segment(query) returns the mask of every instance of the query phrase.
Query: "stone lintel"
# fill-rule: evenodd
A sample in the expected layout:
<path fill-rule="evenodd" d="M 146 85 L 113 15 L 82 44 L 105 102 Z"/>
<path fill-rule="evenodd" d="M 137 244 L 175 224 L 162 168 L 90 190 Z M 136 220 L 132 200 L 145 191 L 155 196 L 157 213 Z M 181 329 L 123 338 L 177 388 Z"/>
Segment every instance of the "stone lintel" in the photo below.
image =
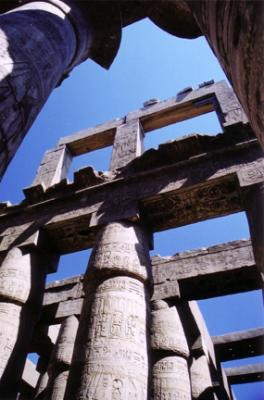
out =
<path fill-rule="evenodd" d="M 248 364 L 250 365 L 246 365 L 238 367 L 225 368 L 225 372 L 227 376 L 228 380 L 231 385 L 235 384 L 250 383 L 262 381 L 264 380 L 264 364 Z"/>
<path fill-rule="evenodd" d="M 250 241 L 246 240 L 232 242 L 214 246 L 207 248 L 180 253 L 170 257 L 152 257 L 154 284 L 154 290 L 153 299 L 157 299 L 175 297 L 180 297 L 186 300 L 203 299 L 228 294 L 232 294 L 261 288 L 261 282 L 260 275 L 256 266 Z"/>
<path fill-rule="evenodd" d="M 180 294 L 182 299 L 187 300 L 199 299 L 217 296 L 223 294 L 223 290 L 219 287 L 218 282 L 221 282 L 221 287 L 228 285 L 225 294 L 232 294 L 251 289 L 254 290 L 261 288 L 261 281 L 259 275 L 252 253 L 252 248 L 250 242 L 245 240 L 232 242 L 203 249 L 186 252 L 170 257 L 152 257 L 152 264 L 154 284 L 154 293 L 152 299 L 162 300 L 168 298 L 177 298 Z M 83 286 L 83 275 L 59 281 L 52 282 L 47 284 L 44 298 L 43 323 L 46 321 L 53 323 L 63 316 L 72 315 L 67 313 L 73 312 L 78 315 L 81 304 L 79 300 L 84 297 Z M 202 285 L 203 290 L 199 289 Z"/>
<path fill-rule="evenodd" d="M 113 144 L 116 130 L 121 125 L 128 122 L 139 119 L 145 133 L 162 127 L 210 112 L 215 110 L 224 130 L 239 125 L 246 125 L 248 121 L 235 95 L 225 81 L 219 82 L 205 85 L 195 90 L 180 92 L 174 97 L 166 100 L 160 101 L 148 107 L 144 107 L 138 110 L 128 113 L 126 117 L 121 118 L 98 125 L 94 128 L 90 128 L 60 139 L 59 145 L 67 145 L 73 156 L 78 155 Z"/>
<path fill-rule="evenodd" d="M 263 345 L 264 341 L 264 328 L 251 329 L 251 330 L 229 333 L 224 335 L 212 337 L 215 348 L 216 353 L 219 358 L 222 362 L 231 360 L 257 356 L 264 354 L 264 349 Z"/>
<path fill-rule="evenodd" d="M 137 158 L 137 168 L 132 175 L 119 176 L 108 182 L 87 188 L 76 188 L 73 184 L 67 185 L 60 194 L 48 192 L 40 203 L 30 204 L 26 203 L 3 210 L 0 217 L 1 225 L 1 235 L 0 251 L 5 251 L 16 241 L 27 236 L 29 226 L 30 232 L 43 227 L 58 252 L 65 253 L 86 249 L 93 245 L 96 233 L 101 225 L 118 220 L 128 219 L 133 221 L 138 219 L 138 210 L 142 213 L 145 222 L 152 232 L 159 231 L 229 214 L 243 210 L 237 172 L 243 168 L 259 168 L 264 162 L 261 150 L 256 140 L 252 140 L 216 150 L 209 155 L 205 153 L 178 162 L 172 161 L 174 149 L 173 143 L 168 144 L 162 158 L 163 165 L 158 157 L 155 164 L 149 165 L 143 155 L 142 160 L 145 170 L 141 171 L 138 164 L 141 157 Z"/>

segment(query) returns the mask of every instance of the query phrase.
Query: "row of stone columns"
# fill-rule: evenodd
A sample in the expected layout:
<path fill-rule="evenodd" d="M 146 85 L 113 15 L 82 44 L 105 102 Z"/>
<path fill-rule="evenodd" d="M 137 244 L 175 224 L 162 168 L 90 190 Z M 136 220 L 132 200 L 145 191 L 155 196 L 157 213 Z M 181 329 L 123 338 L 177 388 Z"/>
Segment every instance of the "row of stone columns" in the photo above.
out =
<path fill-rule="evenodd" d="M 148 394 L 150 354 L 149 314 L 150 306 L 149 300 L 152 280 L 148 244 L 148 236 L 142 226 L 129 222 L 117 222 L 106 225 L 100 232 L 89 263 L 85 277 L 85 292 L 86 296 L 81 317 L 65 399 L 80 399 L 91 394 L 96 396 L 110 398 L 110 394 L 124 399 L 134 396 L 140 391 L 142 398 L 147 398 Z M 15 398 L 25 359 L 29 349 L 33 330 L 39 318 L 48 265 L 53 261 L 54 255 L 36 251 L 24 254 L 20 248 L 14 248 L 3 258 L 0 270 L 0 397 Z M 165 365 L 180 366 L 182 371 L 187 370 L 188 347 L 183 333 L 176 306 L 171 307 L 165 302 L 153 303 L 151 344 L 154 358 L 154 388 L 161 390 Z M 263 187 L 261 183 L 248 192 L 244 200 L 247 211 L 256 261 L 258 265 L 263 267 Z M 50 378 L 48 388 L 56 387 L 56 379 L 66 381 L 66 371 L 70 363 L 70 349 L 67 360 L 60 357 L 60 351 L 56 353 L 49 369 Z M 62 348 L 72 345 L 77 329 L 77 321 L 74 317 L 64 322 L 58 341 L 62 341 Z M 191 376 L 196 376 L 202 364 L 206 364 L 205 357 L 192 360 Z M 74 332 L 71 339 L 64 340 L 70 331 Z M 173 364 L 167 364 L 168 359 Z M 186 382 L 185 390 L 188 391 Z"/>
<path fill-rule="evenodd" d="M 80 399 L 94 396 L 100 398 L 137 398 L 139 392 L 142 399 L 148 398 L 150 374 L 149 364 L 153 361 L 153 383 L 154 393 L 161 393 L 165 381 L 172 393 L 183 390 L 186 398 L 190 397 L 190 382 L 188 376 L 187 360 L 189 351 L 176 306 L 171 307 L 164 301 L 153 303 L 151 337 L 149 330 L 150 295 L 152 279 L 148 246 L 148 236 L 141 225 L 129 222 L 115 222 L 104 227 L 99 234 L 85 276 L 85 298 L 70 372 L 68 376 L 72 348 L 78 325 L 76 317 L 71 318 L 63 323 L 57 344 L 61 350 L 56 350 L 49 368 L 48 398 L 60 399 L 57 382 L 68 381 L 65 399 Z M 25 359 L 29 349 L 33 330 L 40 313 L 46 274 L 53 255 L 45 255 L 41 252 L 24 253 L 20 248 L 14 248 L 4 257 L 0 270 L 0 369 L 1 374 L 0 397 L 15 398 Z M 260 243 L 263 238 L 263 222 L 257 216 L 256 209 L 263 209 L 263 186 L 255 186 L 247 198 L 247 211 L 254 242 Z M 205 382 L 209 383 L 209 374 L 206 357 L 194 358 L 190 366 L 193 398 L 198 398 L 202 389 L 194 386 L 194 377 L 199 375 L 202 366 L 207 375 Z M 171 387 L 164 375 L 175 373 L 179 367 L 186 378 L 181 377 L 177 388 L 177 379 L 173 378 Z M 255 249 L 258 258 L 263 256 L 263 250 L 258 245 Z M 150 336 L 154 359 L 150 361 Z M 167 365 L 173 370 L 166 372 Z"/>

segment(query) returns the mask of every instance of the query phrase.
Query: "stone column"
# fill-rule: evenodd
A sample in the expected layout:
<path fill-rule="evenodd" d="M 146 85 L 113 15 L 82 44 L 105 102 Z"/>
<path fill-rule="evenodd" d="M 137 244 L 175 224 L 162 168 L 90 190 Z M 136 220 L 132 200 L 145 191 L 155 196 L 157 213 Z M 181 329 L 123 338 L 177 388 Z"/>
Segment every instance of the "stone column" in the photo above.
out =
<path fill-rule="evenodd" d="M 23 254 L 19 248 L 12 248 L 4 259 L 0 268 L 0 398 L 15 399 L 17 390 L 23 370 L 26 357 L 30 347 L 34 327 L 39 317 L 45 285 L 46 272 L 49 266 L 49 259 L 43 254 L 36 252 L 29 254 Z"/>
<path fill-rule="evenodd" d="M 150 262 L 147 237 L 141 226 L 128 222 L 109 223 L 100 233 L 89 262 L 86 274 L 84 287 L 86 295 L 80 321 L 69 379 L 69 384 L 66 391 L 65 399 L 69 400 L 86 399 L 115 400 L 148 399 L 149 363 L 149 338 L 148 327 L 149 297 L 147 284 L 151 282 L 150 271 Z"/>
<path fill-rule="evenodd" d="M 44 372 L 41 372 L 39 377 L 35 391 L 34 398 L 35 399 L 39 400 L 44 399 L 45 391 L 47 387 L 48 381 L 48 373 L 43 371 Z"/>
<path fill-rule="evenodd" d="M 212 0 L 185 0 L 196 19 L 199 26 L 220 63 L 228 78 L 231 82 L 236 94 L 248 117 L 253 129 L 264 149 L 264 82 L 263 78 L 264 60 L 263 19 L 264 21 L 264 2 L 243 0 L 237 1 L 224 0 L 220 1 Z"/>
<path fill-rule="evenodd" d="M 58 85 L 71 69 L 89 56 L 89 49 L 91 45 L 91 38 L 89 22 L 85 20 L 76 3 L 65 0 L 44 0 L 42 1 L 33 1 L 0 16 L 0 95 L 1 99 L 0 110 L 0 179 L 23 139 L 54 87 Z"/>
<path fill-rule="evenodd" d="M 261 276 L 263 286 L 264 288 L 264 183 L 260 183 L 247 188 L 243 192 L 243 197 L 244 205 L 249 225 L 250 232 L 253 250 L 256 264 L 259 269 Z"/>
<path fill-rule="evenodd" d="M 209 367 L 207 358 L 204 354 L 197 357 L 192 357 L 190 368 L 192 398 L 196 400 L 197 399 L 203 399 L 214 400 L 215 395 Z"/>
<path fill-rule="evenodd" d="M 79 322 L 76 316 L 72 315 L 65 319 L 62 324 L 59 333 L 58 338 L 53 351 L 48 369 L 49 379 L 45 395 L 45 399 L 50 400 L 63 400 L 67 383 L 74 345 Z"/>
<path fill-rule="evenodd" d="M 185 335 L 178 311 L 176 306 L 170 307 L 166 301 L 160 300 L 156 300 L 152 302 L 153 308 L 152 314 L 151 335 L 151 345 L 153 352 L 153 366 L 152 389 L 152 400 L 171 399 L 191 400 L 191 393 L 189 373 L 187 360 L 189 356 L 189 350 Z"/>

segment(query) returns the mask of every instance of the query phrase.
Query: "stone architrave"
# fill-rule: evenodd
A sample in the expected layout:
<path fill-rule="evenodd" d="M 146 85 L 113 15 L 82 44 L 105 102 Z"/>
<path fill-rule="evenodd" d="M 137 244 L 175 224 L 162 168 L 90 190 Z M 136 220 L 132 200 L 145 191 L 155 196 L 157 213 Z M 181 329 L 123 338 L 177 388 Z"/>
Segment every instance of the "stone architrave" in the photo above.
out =
<path fill-rule="evenodd" d="M 152 396 L 153 400 L 174 399 L 191 400 L 191 394 L 190 381 L 187 360 L 189 356 L 189 349 L 179 314 L 176 305 L 170 307 L 166 301 L 162 300 L 152 300 L 151 327 L 151 347 L 153 351 L 153 358 L 154 360 L 152 382 Z"/>
<path fill-rule="evenodd" d="M 0 157 L 0 177 L 2 176 L 8 164 L 13 157 L 17 149 L 51 92 L 71 70 L 75 66 L 88 57 L 92 38 L 89 22 L 85 20 L 76 3 L 62 0 L 31 1 L 0 16 L 0 80 L 1 84 L 0 91 L 1 100 L 0 111 L 1 144 Z"/>
<path fill-rule="evenodd" d="M 162 358 L 154 364 L 153 369 L 153 395 L 152 399 L 155 400 L 171 399 L 184 400 L 192 400 L 191 394 L 189 373 L 188 369 L 187 360 L 182 357 L 172 355 Z"/>
<path fill-rule="evenodd" d="M 149 300 L 148 285 L 151 281 L 150 261 L 147 236 L 141 226 L 128 222 L 116 222 L 108 225 L 101 231 L 90 259 L 85 278 L 84 290 L 86 295 L 80 321 L 65 399 L 75 400 L 79 399 L 122 400 L 148 400 L 149 362 L 148 353 L 149 341 L 148 324 Z"/>
<path fill-rule="evenodd" d="M 45 396 L 44 398 L 48 400 L 63 400 L 67 383 L 74 345 L 79 322 L 76 316 L 73 315 L 66 318 L 63 322 L 60 329 L 57 341 L 53 350 L 53 351 L 48 369 L 49 379 Z"/>
<path fill-rule="evenodd" d="M 192 397 L 194 399 L 200 399 L 202 395 L 203 397 L 207 395 L 208 397 L 213 395 L 213 386 L 209 366 L 206 355 L 202 355 L 197 358 L 193 357 L 191 361 L 190 372 L 191 385 Z"/>
<path fill-rule="evenodd" d="M 45 285 L 46 274 L 49 266 L 48 257 L 41 253 L 35 252 L 25 254 L 18 248 L 12 248 L 4 259 L 0 268 L 0 398 L 15 399 L 25 362 L 27 354 L 29 350 L 34 327 L 40 315 Z"/>

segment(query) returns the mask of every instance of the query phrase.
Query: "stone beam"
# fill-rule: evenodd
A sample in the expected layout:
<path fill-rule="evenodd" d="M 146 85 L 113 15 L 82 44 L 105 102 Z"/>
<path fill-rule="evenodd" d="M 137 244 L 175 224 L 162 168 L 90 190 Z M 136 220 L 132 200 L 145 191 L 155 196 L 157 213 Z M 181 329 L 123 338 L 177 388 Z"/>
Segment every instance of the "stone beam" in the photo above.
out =
<path fill-rule="evenodd" d="M 253 253 L 250 241 L 237 241 L 214 246 L 207 248 L 180 253 L 170 257 L 152 257 L 154 285 L 154 290 L 153 299 L 160 299 L 180 296 L 183 299 L 189 300 L 196 299 L 195 300 L 259 289 L 261 285 L 260 275 L 255 264 Z"/>
<path fill-rule="evenodd" d="M 236 332 L 223 335 L 217 336 L 212 337 L 216 353 L 218 357 L 222 362 L 237 359 L 262 355 L 264 354 L 264 328 L 258 328 L 245 331 Z"/>
<path fill-rule="evenodd" d="M 154 284 L 154 293 L 152 298 L 157 300 L 180 297 L 185 300 L 202 299 L 227 294 L 234 294 L 242 291 L 255 290 L 261 288 L 261 280 L 256 266 L 254 261 L 252 249 L 250 241 L 237 241 L 211 247 L 210 248 L 181 253 L 171 257 L 152 257 L 152 264 Z M 63 318 L 73 314 L 79 315 L 82 305 L 82 300 L 84 296 L 83 287 L 83 275 L 47 284 L 44 299 L 44 306 L 41 323 L 59 323 Z"/>
<path fill-rule="evenodd" d="M 153 102 L 138 110 L 129 113 L 124 117 L 98 125 L 94 128 L 83 130 L 66 137 L 60 139 L 59 145 L 66 145 L 73 156 L 79 155 L 93 150 L 108 146 L 113 144 L 115 135 L 118 128 L 126 122 L 138 120 L 143 128 L 144 133 L 191 118 L 210 112 L 215 111 L 216 112 L 223 130 L 227 129 L 236 124 L 246 125 L 248 121 L 235 95 L 230 87 L 223 81 L 216 83 L 211 81 L 206 83 L 201 84 L 199 88 L 194 90 L 190 87 L 179 92 L 176 96 L 166 100 Z"/>
<path fill-rule="evenodd" d="M 251 365 L 246 365 L 239 367 L 226 368 L 224 369 L 228 379 L 229 384 L 233 385 L 236 384 L 251 383 L 255 382 L 262 381 L 264 380 L 264 364 L 249 364 Z"/>
<path fill-rule="evenodd" d="M 29 247 L 31 240 L 36 244 L 35 232 L 41 228 L 46 231 L 51 242 L 59 253 L 68 253 L 92 247 L 96 233 L 101 226 L 115 220 L 137 220 L 139 213 L 143 214 L 151 230 L 155 232 L 229 214 L 243 210 L 241 195 L 237 173 L 243 171 L 253 185 L 260 176 L 264 177 L 264 161 L 262 152 L 256 139 L 247 140 L 238 133 L 237 137 L 228 135 L 220 135 L 216 137 L 201 136 L 197 135 L 160 146 L 158 150 L 149 150 L 132 162 L 111 180 L 107 176 L 94 177 L 90 186 L 74 183 L 50 187 L 47 192 L 38 194 L 34 202 L 30 197 L 19 205 L 9 207 L 4 204 L 0 216 L 1 228 L 0 235 L 1 239 L 0 251 L 4 252 L 13 245 L 22 246 L 26 242 Z M 227 136 L 232 138 L 232 145 L 227 145 Z"/>

